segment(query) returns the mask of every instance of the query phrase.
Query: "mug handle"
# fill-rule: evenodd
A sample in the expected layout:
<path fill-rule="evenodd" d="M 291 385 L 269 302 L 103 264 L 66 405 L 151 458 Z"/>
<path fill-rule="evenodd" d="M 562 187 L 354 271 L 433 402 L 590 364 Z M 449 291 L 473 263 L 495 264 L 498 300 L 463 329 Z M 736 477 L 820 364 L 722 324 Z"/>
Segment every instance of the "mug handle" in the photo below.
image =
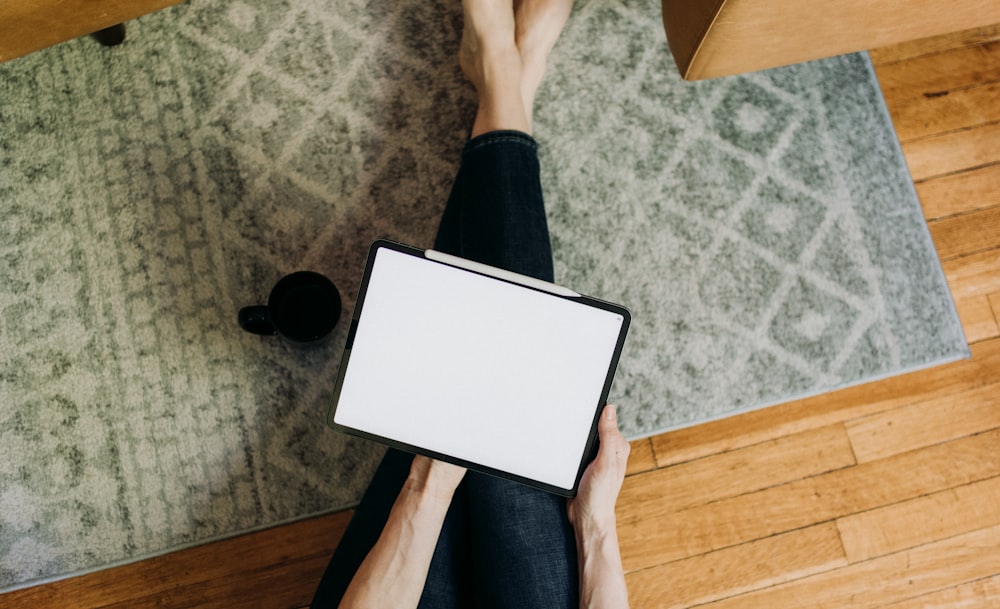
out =
<path fill-rule="evenodd" d="M 267 306 L 259 305 L 243 307 L 238 314 L 238 321 L 240 326 L 245 330 L 252 333 L 260 335 L 276 335 L 277 331 L 269 318 Z"/>

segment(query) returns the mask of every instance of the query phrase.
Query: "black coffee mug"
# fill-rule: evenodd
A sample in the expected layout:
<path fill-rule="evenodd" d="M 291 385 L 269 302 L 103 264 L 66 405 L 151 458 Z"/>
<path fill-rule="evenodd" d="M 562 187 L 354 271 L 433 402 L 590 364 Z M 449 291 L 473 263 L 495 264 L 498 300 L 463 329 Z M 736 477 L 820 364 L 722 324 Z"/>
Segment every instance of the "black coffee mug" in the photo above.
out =
<path fill-rule="evenodd" d="M 244 307 L 239 311 L 238 320 L 241 327 L 248 332 L 261 335 L 278 335 L 297 343 L 307 343 L 320 340 L 330 333 L 340 317 L 342 305 L 338 290 L 330 280 L 321 274 L 309 271 L 299 271 L 283 277 L 270 292 L 267 305 L 259 305 Z"/>

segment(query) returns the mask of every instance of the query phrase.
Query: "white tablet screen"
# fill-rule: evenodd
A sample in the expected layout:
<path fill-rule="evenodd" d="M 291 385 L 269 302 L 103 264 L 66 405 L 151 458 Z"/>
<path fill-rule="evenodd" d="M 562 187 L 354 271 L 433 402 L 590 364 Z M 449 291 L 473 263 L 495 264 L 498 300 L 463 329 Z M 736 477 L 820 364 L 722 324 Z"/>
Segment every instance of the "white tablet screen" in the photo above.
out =
<path fill-rule="evenodd" d="M 376 255 L 333 421 L 340 425 L 566 489 L 572 489 L 624 321 L 623 315 L 381 247 Z"/>

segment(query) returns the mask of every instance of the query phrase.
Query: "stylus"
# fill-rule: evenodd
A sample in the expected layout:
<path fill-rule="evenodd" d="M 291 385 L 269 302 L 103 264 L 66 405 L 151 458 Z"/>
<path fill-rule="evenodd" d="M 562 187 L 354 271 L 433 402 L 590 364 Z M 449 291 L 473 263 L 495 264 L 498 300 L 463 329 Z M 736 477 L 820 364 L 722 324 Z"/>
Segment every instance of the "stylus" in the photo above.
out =
<path fill-rule="evenodd" d="M 436 251 L 428 248 L 424 253 L 428 259 L 493 277 L 562 296 L 577 298 L 581 296 L 579 293 L 559 285 L 484 264 Z"/>

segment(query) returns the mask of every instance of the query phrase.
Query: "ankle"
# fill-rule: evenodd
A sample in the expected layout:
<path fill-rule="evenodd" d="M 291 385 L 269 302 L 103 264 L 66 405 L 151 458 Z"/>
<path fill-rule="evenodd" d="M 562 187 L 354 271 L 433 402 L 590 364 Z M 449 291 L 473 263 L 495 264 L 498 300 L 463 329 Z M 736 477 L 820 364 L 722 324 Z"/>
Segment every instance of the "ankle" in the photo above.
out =
<path fill-rule="evenodd" d="M 534 106 L 535 98 L 547 71 L 547 56 L 543 56 L 523 57 L 522 65 L 521 90 L 523 102 L 527 111 L 530 115 Z"/>
<path fill-rule="evenodd" d="M 522 96 L 521 81 L 520 76 L 516 74 L 499 76 L 498 80 L 485 79 L 485 84 L 477 89 L 479 101 L 476 118 L 473 128 L 473 134 L 499 130 L 516 130 L 531 134 L 531 113 Z"/>
<path fill-rule="evenodd" d="M 472 82 L 481 98 L 503 96 L 507 90 L 516 92 L 520 91 L 524 72 L 522 59 L 516 48 L 512 44 L 507 48 L 490 47 L 480 49 L 474 52 L 463 53 L 460 59 L 460 64 L 465 75 Z"/>

